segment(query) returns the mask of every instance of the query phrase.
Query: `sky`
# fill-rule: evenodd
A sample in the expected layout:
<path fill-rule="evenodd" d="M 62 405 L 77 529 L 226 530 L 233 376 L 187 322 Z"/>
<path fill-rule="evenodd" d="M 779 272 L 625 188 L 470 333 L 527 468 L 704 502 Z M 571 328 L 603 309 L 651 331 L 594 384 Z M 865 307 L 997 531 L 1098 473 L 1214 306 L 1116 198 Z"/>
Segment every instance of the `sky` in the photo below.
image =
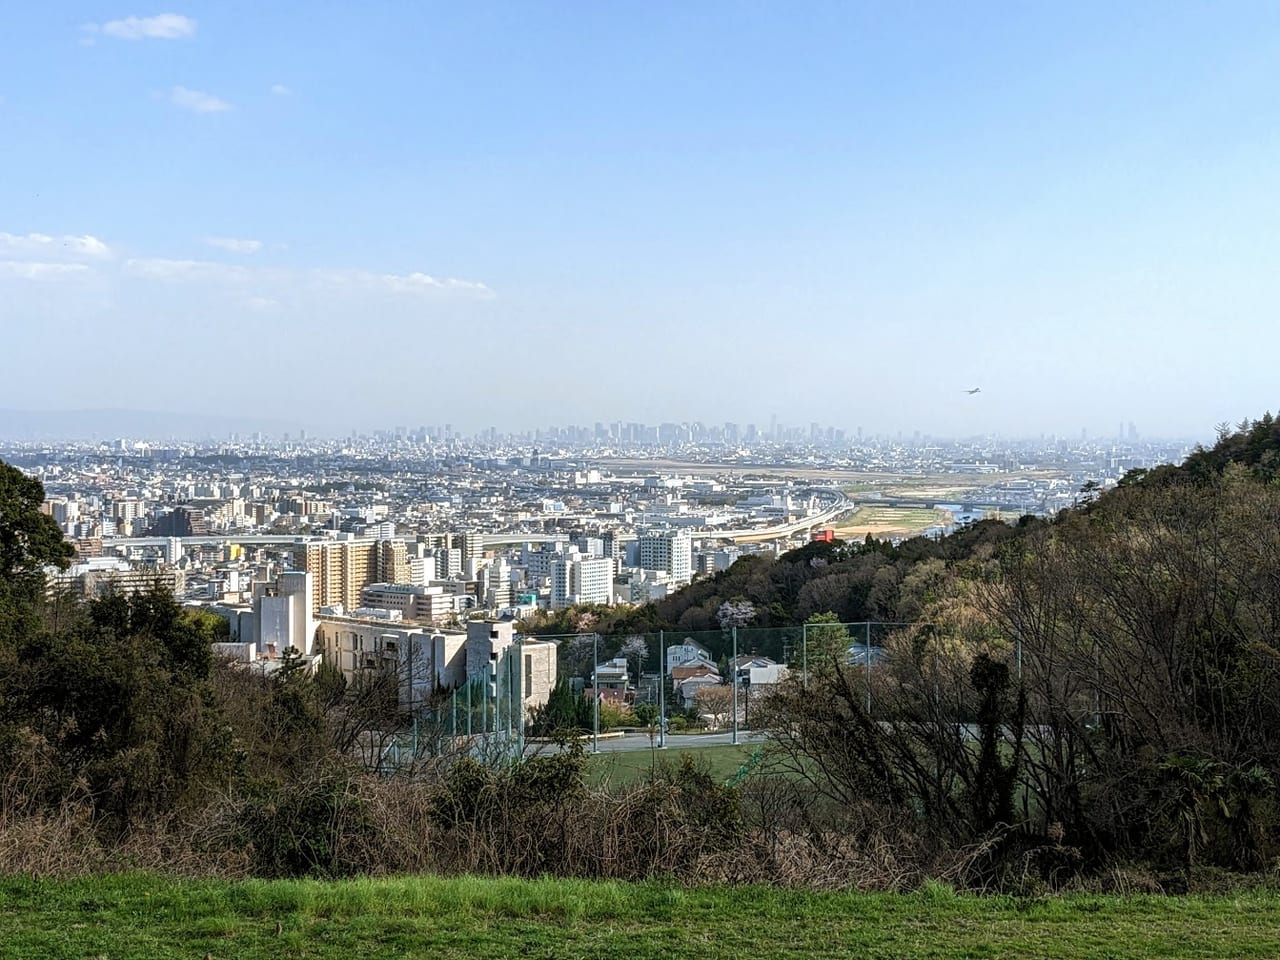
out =
<path fill-rule="evenodd" d="M 148 6 L 112 2 L 9 5 L 0 32 L 0 408 L 164 410 L 290 420 L 318 433 L 425 423 L 506 430 L 611 420 L 793 423 L 949 435 L 1109 434 L 1131 420 L 1143 434 L 1211 439 L 1215 425 L 1278 408 L 1276 331 L 1280 323 L 1280 6 L 1273 3 L 629 3 L 227 2 Z"/>

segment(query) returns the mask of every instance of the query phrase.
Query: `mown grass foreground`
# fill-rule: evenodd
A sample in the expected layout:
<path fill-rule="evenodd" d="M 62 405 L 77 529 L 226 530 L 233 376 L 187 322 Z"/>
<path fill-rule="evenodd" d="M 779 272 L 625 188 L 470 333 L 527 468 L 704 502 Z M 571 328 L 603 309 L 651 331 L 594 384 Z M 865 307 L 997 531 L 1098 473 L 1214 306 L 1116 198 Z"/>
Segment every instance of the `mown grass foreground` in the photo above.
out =
<path fill-rule="evenodd" d="M 134 875 L 60 881 L 0 879 L 0 955 L 6 958 L 351 958 L 411 957 L 656 958 L 857 957 L 869 958 L 978 957 L 1146 958 L 1275 957 L 1280 949 L 1280 896 L 1259 892 L 1229 897 L 1119 898 L 1081 895 L 1027 900 L 957 896 L 940 887 L 909 895 L 808 893 L 750 888 L 681 889 L 657 883 L 637 885 L 577 881 L 431 878 L 336 881 L 192 881 Z"/>

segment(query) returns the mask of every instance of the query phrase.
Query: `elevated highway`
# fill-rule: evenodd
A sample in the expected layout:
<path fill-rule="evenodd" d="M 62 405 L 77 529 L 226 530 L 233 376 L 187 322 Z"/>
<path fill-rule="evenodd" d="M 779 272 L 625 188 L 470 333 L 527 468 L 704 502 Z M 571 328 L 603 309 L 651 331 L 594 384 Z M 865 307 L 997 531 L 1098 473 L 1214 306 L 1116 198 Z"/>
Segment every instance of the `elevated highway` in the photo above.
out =
<path fill-rule="evenodd" d="M 836 517 L 856 506 L 849 496 L 837 488 L 815 487 L 799 492 L 832 498 L 831 505 L 818 514 L 771 526 L 725 530 L 689 528 L 690 536 L 696 539 L 734 540 L 740 538 L 767 539 L 789 536 L 802 530 L 831 523 Z M 183 547 L 208 546 L 231 544 L 250 546 L 298 546 L 310 543 L 341 543 L 328 537 L 284 535 L 220 533 L 185 537 L 103 537 L 103 548 L 165 547 L 175 540 Z M 567 534 L 549 534 L 501 532 L 483 534 L 484 546 L 504 546 L 528 543 L 547 543 L 567 540 Z"/>

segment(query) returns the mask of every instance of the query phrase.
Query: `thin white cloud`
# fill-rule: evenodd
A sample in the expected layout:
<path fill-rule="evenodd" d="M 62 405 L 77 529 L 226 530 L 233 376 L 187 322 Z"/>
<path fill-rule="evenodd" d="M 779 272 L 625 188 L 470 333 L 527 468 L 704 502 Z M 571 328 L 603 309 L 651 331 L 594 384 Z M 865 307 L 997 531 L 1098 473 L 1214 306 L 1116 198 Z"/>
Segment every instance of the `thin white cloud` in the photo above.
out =
<path fill-rule="evenodd" d="M 246 268 L 234 265 L 186 259 L 148 258 L 131 258 L 123 264 L 126 275 L 139 278 L 166 281 L 217 281 L 242 280 L 250 274 Z"/>
<path fill-rule="evenodd" d="M 73 258 L 105 259 L 111 256 L 111 251 L 107 244 L 92 235 L 65 235 L 59 236 L 37 233 L 22 235 L 0 232 L 0 251 L 12 256 L 23 255 L 34 255 L 43 257 L 58 255 Z"/>
<path fill-rule="evenodd" d="M 460 294 L 486 299 L 495 295 L 484 283 L 454 278 L 436 278 L 421 272 L 398 274 L 348 269 L 317 269 L 303 270 L 269 267 L 254 267 L 200 260 L 157 258 L 131 258 L 124 263 L 124 273 L 130 277 L 154 281 L 226 284 L 250 289 L 254 295 L 267 299 L 308 291 L 324 295 L 343 294 L 373 296 L 422 296 Z"/>
<path fill-rule="evenodd" d="M 193 90 L 180 86 L 175 86 L 170 89 L 167 99 L 173 104 L 181 108 L 198 113 L 212 113 L 228 111 L 232 109 L 232 105 L 226 101 L 209 93 Z"/>
<path fill-rule="evenodd" d="M 164 39 L 169 40 L 190 38 L 195 35 L 197 23 L 194 19 L 176 13 L 164 13 L 147 17 L 132 16 L 99 24 L 85 24 L 82 29 L 89 34 L 101 34 L 118 39 L 132 40 L 151 39 Z"/>
<path fill-rule="evenodd" d="M 260 240 L 221 237 L 208 237 L 203 241 L 209 246 L 229 252 L 247 254 L 256 253 L 262 249 L 263 244 Z"/>
<path fill-rule="evenodd" d="M 323 286 L 375 293 L 412 294 L 425 294 L 445 292 L 464 292 L 487 298 L 493 296 L 493 291 L 483 283 L 455 278 L 437 278 L 422 272 L 413 272 L 406 274 L 378 273 L 370 271 L 334 269 L 320 269 L 311 271 L 311 275 Z"/>
<path fill-rule="evenodd" d="M 89 267 L 83 264 L 9 260 L 0 261 L 0 274 L 27 280 L 55 280 L 84 275 L 89 272 Z"/>
<path fill-rule="evenodd" d="M 202 296 L 226 294 L 253 311 L 270 311 L 289 303 L 371 299 L 404 301 L 456 297 L 487 299 L 495 295 L 489 287 L 477 281 L 435 276 L 419 271 L 397 273 L 335 268 L 293 268 L 240 264 L 197 259 L 150 257 L 117 258 L 109 244 L 92 235 L 55 235 L 36 232 L 24 234 L 0 232 L 0 280 L 56 280 L 95 275 L 108 282 L 154 283 L 199 289 Z M 205 242 L 219 249 L 237 253 L 254 253 L 267 247 L 261 241 L 241 238 L 207 237 Z"/>
<path fill-rule="evenodd" d="M 286 85 L 277 83 L 272 85 L 270 89 L 271 94 L 277 96 L 290 96 L 293 91 Z"/>
<path fill-rule="evenodd" d="M 488 287 L 481 283 L 453 278 L 437 278 L 421 272 L 413 272 L 405 275 L 385 274 L 379 276 L 379 280 L 391 290 L 395 292 L 410 292 L 432 290 L 463 290 L 486 295 L 492 294 Z"/>

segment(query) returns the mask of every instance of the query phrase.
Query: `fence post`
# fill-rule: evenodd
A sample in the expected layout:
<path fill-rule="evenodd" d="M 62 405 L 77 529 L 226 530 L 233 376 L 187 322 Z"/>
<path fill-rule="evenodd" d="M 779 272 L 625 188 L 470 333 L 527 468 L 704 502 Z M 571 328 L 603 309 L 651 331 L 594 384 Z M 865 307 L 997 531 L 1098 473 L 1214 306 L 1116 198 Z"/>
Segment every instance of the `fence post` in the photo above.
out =
<path fill-rule="evenodd" d="M 869 719 L 871 715 L 871 636 L 870 628 L 871 621 L 865 622 L 865 646 L 866 668 L 866 711 Z"/>
<path fill-rule="evenodd" d="M 516 675 L 517 742 L 517 758 L 523 759 L 525 744 L 525 722 L 526 706 L 524 700 L 524 689 L 527 682 L 524 676 L 524 667 L 522 649 L 523 638 L 517 636 L 516 641 L 517 659 L 515 671 Z"/>
<path fill-rule="evenodd" d="M 738 741 L 738 694 L 739 686 L 738 682 L 737 647 L 737 626 L 732 627 L 732 649 L 733 653 L 731 661 L 733 702 L 732 707 L 732 735 L 731 742 L 736 745 Z"/>
<path fill-rule="evenodd" d="M 594 755 L 599 753 L 598 739 L 599 735 L 599 714 L 598 663 L 598 649 L 599 633 L 593 633 L 593 669 L 592 673 L 593 711 L 593 742 L 592 751 Z"/>
<path fill-rule="evenodd" d="M 659 631 L 658 655 L 659 663 L 659 679 L 658 702 L 659 716 L 658 720 L 659 728 L 659 749 L 666 749 L 665 737 L 666 727 L 665 702 L 665 690 L 666 666 L 664 631 Z"/>
<path fill-rule="evenodd" d="M 808 623 L 802 624 L 802 686 L 806 691 L 808 687 L 807 664 L 807 631 Z"/>

